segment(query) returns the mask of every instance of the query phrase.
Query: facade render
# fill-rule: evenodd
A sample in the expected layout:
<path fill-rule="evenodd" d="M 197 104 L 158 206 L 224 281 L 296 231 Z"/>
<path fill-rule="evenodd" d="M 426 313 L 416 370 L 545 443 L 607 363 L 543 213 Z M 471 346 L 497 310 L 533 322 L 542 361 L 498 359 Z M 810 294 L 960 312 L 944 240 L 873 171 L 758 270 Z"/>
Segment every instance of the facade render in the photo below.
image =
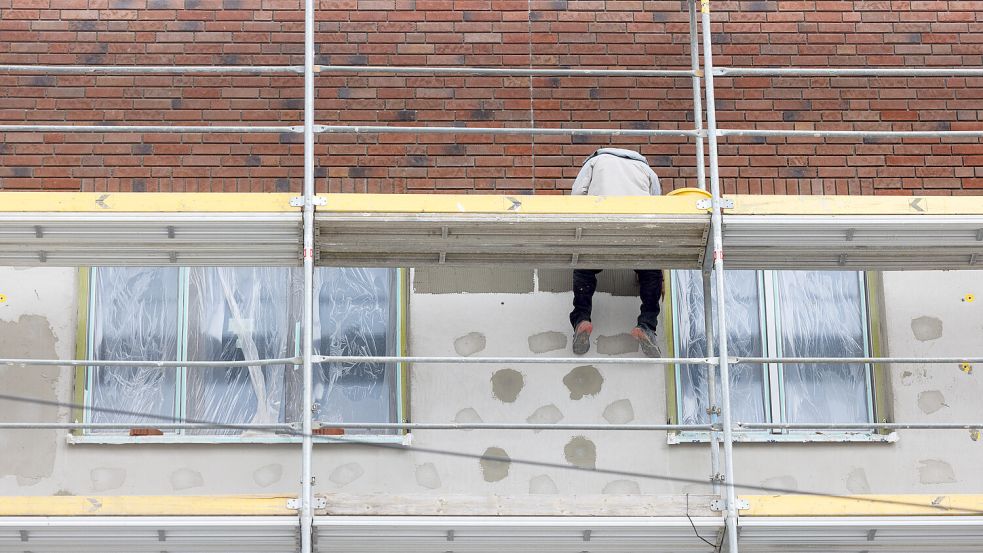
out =
<path fill-rule="evenodd" d="M 983 535 L 982 299 L 977 259 L 983 252 L 983 4 L 963 1 L 327 1 L 306 5 L 293 0 L 0 0 L 0 551 L 522 551 L 978 551 Z M 568 197 L 585 158 L 605 146 L 644 154 L 666 197 Z M 645 359 L 630 334 L 639 306 L 635 268 L 666 270 L 658 335 L 664 359 Z M 589 354 L 574 356 L 570 320 L 573 268 L 600 269 Z"/>

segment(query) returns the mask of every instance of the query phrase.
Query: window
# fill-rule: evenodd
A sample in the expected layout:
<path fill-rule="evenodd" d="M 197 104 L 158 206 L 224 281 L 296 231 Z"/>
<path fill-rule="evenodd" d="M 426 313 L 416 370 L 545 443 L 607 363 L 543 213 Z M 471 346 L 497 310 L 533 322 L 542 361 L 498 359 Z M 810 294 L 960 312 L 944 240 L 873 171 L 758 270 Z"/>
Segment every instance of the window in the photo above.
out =
<path fill-rule="evenodd" d="M 246 361 L 254 359 L 292 357 L 300 354 L 302 274 L 299 269 L 272 267 L 204 268 L 105 268 L 89 269 L 86 358 L 92 360 Z M 214 422 L 223 424 L 299 422 L 302 371 L 292 364 L 242 367 L 160 369 L 139 367 L 93 367 L 81 374 L 86 421 L 144 425 L 151 427 L 165 419 Z M 395 355 L 402 350 L 401 272 L 388 269 L 322 268 L 315 270 L 314 354 L 333 355 Z M 399 366 L 382 363 L 323 363 L 314 365 L 315 420 L 322 422 L 396 422 L 401 420 L 401 383 Z M 240 439 L 244 431 L 232 429 L 199 429 L 165 432 L 170 439 L 223 438 Z M 399 434 L 395 431 L 350 431 L 346 434 Z M 93 430 L 88 435 L 120 435 L 117 430 Z"/>
<path fill-rule="evenodd" d="M 728 349 L 730 356 L 777 357 L 862 357 L 871 355 L 871 333 L 866 275 L 862 273 L 842 271 L 728 271 L 726 296 Z M 867 364 L 760 364 L 738 363 L 730 366 L 731 399 L 735 422 L 782 422 L 801 423 L 824 422 L 871 422 L 875 420 L 874 369 Z M 672 276 L 672 301 L 673 349 L 682 357 L 706 356 L 702 278 L 698 271 L 675 271 Z M 705 424 L 708 420 L 707 371 L 705 366 L 683 365 L 674 368 L 671 376 L 677 384 L 674 399 L 676 420 L 684 424 Z"/>

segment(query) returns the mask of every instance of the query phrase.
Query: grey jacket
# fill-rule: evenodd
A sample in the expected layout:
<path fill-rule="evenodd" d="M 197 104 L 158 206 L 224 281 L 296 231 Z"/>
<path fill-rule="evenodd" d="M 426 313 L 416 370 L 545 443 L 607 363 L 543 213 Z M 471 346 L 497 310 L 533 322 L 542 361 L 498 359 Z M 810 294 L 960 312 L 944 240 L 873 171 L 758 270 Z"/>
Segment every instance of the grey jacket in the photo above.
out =
<path fill-rule="evenodd" d="M 572 195 L 619 196 L 661 195 L 661 186 L 658 177 L 649 166 L 645 157 L 635 151 L 615 148 L 601 148 L 586 160 L 573 185 Z"/>

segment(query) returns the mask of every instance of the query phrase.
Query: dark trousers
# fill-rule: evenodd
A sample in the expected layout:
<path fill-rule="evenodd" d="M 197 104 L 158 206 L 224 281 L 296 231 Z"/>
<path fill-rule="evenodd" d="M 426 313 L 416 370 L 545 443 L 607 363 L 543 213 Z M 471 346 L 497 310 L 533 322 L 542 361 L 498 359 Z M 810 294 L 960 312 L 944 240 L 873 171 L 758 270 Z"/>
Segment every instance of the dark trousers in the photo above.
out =
<path fill-rule="evenodd" d="M 640 314 L 637 321 L 639 326 L 646 327 L 654 331 L 657 327 L 657 321 L 660 311 L 660 300 L 663 289 L 663 272 L 659 270 L 635 270 L 639 280 L 641 304 Z M 582 321 L 591 319 L 592 303 L 592 298 L 597 286 L 597 275 L 602 270 L 595 270 L 575 269 L 573 273 L 574 308 L 570 315 L 570 321 L 574 328 Z"/>

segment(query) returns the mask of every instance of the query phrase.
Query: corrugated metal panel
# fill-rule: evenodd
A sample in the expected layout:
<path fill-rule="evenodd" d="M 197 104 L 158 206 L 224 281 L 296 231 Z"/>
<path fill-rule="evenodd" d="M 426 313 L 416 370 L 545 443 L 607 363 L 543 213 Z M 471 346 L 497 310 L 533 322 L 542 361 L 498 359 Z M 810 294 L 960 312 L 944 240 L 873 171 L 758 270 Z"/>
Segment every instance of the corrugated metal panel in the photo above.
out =
<path fill-rule="evenodd" d="M 318 553 L 344 553 L 392 551 L 430 553 L 498 553 L 502 551 L 522 551 L 578 553 L 627 553 L 707 551 L 709 546 L 697 537 L 692 525 L 685 517 L 419 517 L 323 517 L 315 520 L 316 545 Z M 722 519 L 694 517 L 693 523 L 703 537 L 712 542 L 718 541 L 723 524 Z"/>
<path fill-rule="evenodd" d="M 914 270 L 973 269 L 983 262 L 983 216 L 946 216 L 924 215 L 890 216 L 776 215 L 724 215 L 724 238 L 725 264 L 728 268 L 855 270 L 865 269 Z"/>
<path fill-rule="evenodd" d="M 142 214 L 57 213 L 0 213 L 0 265 L 29 266 L 128 265 L 249 265 L 258 266 L 299 264 L 301 252 L 301 218 L 297 213 L 153 213 Z"/>
<path fill-rule="evenodd" d="M 570 216 L 436 213 L 420 214 L 346 214 L 318 213 L 316 217 L 316 242 L 319 265 L 417 266 L 426 264 L 509 266 L 548 268 L 699 268 L 703 257 L 708 231 L 709 217 L 701 215 L 653 215 L 649 216 L 599 215 Z"/>
<path fill-rule="evenodd" d="M 298 548 L 298 519 L 294 517 L 14 517 L 0 518 L 0 553 L 106 553 L 111 552 L 130 553 L 159 552 L 178 553 L 295 553 Z"/>

